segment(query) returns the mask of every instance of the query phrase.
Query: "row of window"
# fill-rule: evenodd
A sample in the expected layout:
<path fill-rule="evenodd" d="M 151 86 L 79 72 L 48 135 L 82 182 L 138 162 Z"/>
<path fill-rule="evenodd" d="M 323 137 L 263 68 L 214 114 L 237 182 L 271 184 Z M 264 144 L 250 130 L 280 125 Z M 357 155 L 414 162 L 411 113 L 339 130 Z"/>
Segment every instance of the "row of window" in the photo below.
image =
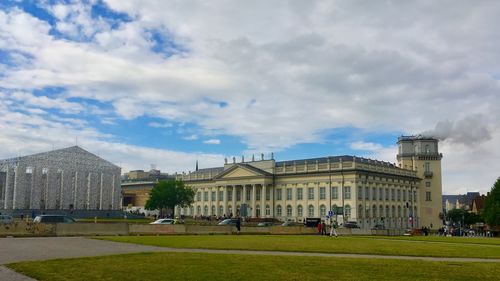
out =
<path fill-rule="evenodd" d="M 371 207 L 364 208 L 361 204 L 358 207 L 358 218 L 362 218 L 364 216 L 365 218 L 374 217 L 407 217 L 407 216 L 417 212 L 417 206 L 413 207 L 414 211 L 412 213 L 412 206 L 395 206 L 389 207 L 387 204 L 385 207 L 381 205 L 377 208 L 376 204 Z"/>
<path fill-rule="evenodd" d="M 387 201 L 408 201 L 412 201 L 416 202 L 416 191 L 399 190 L 384 188 L 386 189 L 380 188 L 358 187 L 358 199 L 374 200 Z M 315 200 L 315 187 L 311 187 L 307 189 L 307 200 Z M 331 199 L 339 199 L 339 187 L 331 187 Z M 304 200 L 304 195 L 303 188 L 296 188 L 296 200 Z M 351 186 L 344 186 L 344 199 L 351 199 Z M 326 200 L 326 187 L 319 187 L 319 200 Z M 276 200 L 283 200 L 283 188 L 276 188 Z M 293 200 L 293 188 L 286 188 L 286 200 Z M 241 202 L 242 190 L 236 190 L 236 200 Z M 252 196 L 252 190 L 248 189 L 246 191 L 246 200 L 251 200 Z M 203 191 L 203 201 L 209 201 L 209 191 Z M 210 191 L 211 201 L 216 201 L 217 191 Z M 224 201 L 224 191 L 218 191 L 218 201 Z M 227 193 L 228 201 L 233 200 L 233 190 L 228 190 Z M 256 200 L 261 200 L 261 190 L 256 190 Z M 196 201 L 201 201 L 202 192 L 197 192 Z M 266 189 L 266 200 L 270 200 L 270 189 Z M 430 196 L 430 192 L 427 192 L 426 196 Z M 431 200 L 426 197 L 427 202 Z"/>

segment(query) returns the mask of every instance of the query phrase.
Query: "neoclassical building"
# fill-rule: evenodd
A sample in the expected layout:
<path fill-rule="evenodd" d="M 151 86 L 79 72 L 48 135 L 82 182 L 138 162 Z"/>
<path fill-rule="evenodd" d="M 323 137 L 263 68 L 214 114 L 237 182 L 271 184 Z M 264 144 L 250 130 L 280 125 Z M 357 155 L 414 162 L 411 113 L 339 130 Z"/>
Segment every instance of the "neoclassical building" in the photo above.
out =
<path fill-rule="evenodd" d="M 390 228 L 401 228 L 426 226 L 441 227 L 439 216 L 441 209 L 441 155 L 438 151 L 437 139 L 415 136 L 406 136 L 398 138 L 399 152 L 397 156 L 398 165 L 390 163 L 347 155 L 288 161 L 277 161 L 273 158 L 248 161 L 237 162 L 233 157 L 232 163 L 227 162 L 221 167 L 202 169 L 177 176 L 196 191 L 194 204 L 190 207 L 177 210 L 182 214 L 190 216 L 229 215 L 243 215 L 251 217 L 301 221 L 308 217 L 325 218 L 331 210 L 338 221 L 356 221 L 363 227 L 371 227 L 377 224 L 382 224 Z"/>
<path fill-rule="evenodd" d="M 0 160 L 0 210 L 121 210 L 121 195 L 120 180 L 121 168 L 77 146 L 21 157 Z"/>

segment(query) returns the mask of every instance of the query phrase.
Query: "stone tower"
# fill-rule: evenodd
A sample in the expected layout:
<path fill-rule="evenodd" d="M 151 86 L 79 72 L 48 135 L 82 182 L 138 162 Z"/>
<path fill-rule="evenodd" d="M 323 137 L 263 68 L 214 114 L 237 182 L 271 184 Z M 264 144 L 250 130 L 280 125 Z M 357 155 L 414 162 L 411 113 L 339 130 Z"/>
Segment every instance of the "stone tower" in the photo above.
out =
<path fill-rule="evenodd" d="M 442 188 L 441 165 L 442 154 L 438 151 L 438 140 L 430 137 L 416 136 L 403 136 L 398 138 L 399 151 L 397 157 L 398 162 L 400 167 L 404 169 L 408 169 L 416 171 L 418 176 L 421 180 L 418 184 L 416 189 L 417 199 L 417 211 L 414 216 L 417 221 L 416 227 L 428 227 L 436 229 L 442 226 L 442 221 L 439 217 L 442 210 Z"/>

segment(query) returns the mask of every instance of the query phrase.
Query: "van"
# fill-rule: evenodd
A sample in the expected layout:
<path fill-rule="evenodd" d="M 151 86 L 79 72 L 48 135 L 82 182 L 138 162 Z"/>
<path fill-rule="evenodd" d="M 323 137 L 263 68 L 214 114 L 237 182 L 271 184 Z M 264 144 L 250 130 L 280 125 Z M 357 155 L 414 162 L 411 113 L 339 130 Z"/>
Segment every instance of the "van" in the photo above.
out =
<path fill-rule="evenodd" d="M 75 221 L 73 218 L 61 215 L 39 215 L 38 217 L 37 215 L 33 221 L 33 222 L 38 223 L 74 223 Z"/>

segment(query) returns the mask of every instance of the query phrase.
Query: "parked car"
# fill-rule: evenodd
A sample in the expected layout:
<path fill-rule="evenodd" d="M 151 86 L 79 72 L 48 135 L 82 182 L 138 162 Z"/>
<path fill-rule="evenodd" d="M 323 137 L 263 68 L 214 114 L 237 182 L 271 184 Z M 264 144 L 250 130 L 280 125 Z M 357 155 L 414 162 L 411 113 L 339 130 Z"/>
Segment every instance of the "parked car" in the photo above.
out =
<path fill-rule="evenodd" d="M 38 223 L 75 223 L 75 220 L 72 218 L 67 216 L 61 215 L 39 215 L 34 218 L 33 222 Z"/>
<path fill-rule="evenodd" d="M 169 225 L 176 224 L 176 220 L 168 218 L 166 219 L 159 219 L 155 221 L 150 223 L 151 224 L 155 225 L 159 224 L 164 225 Z"/>
<path fill-rule="evenodd" d="M 9 224 L 13 222 L 13 218 L 9 215 L 0 215 L 0 224 Z"/>
<path fill-rule="evenodd" d="M 218 223 L 218 225 L 231 225 L 235 226 L 238 220 L 239 219 L 226 219 Z"/>
<path fill-rule="evenodd" d="M 288 222 L 284 222 L 281 226 L 298 226 L 301 225 L 297 223 L 292 221 L 286 221 Z"/>
<path fill-rule="evenodd" d="M 358 222 L 353 221 L 349 221 L 343 224 L 345 225 L 342 225 L 346 228 L 360 228 L 360 226 L 356 223 Z"/>
<path fill-rule="evenodd" d="M 376 224 L 372 229 L 373 230 L 382 230 L 386 229 L 384 225 L 380 224 Z"/>
<path fill-rule="evenodd" d="M 273 226 L 273 223 L 271 222 L 261 222 L 256 226 L 261 227 L 266 227 Z"/>

